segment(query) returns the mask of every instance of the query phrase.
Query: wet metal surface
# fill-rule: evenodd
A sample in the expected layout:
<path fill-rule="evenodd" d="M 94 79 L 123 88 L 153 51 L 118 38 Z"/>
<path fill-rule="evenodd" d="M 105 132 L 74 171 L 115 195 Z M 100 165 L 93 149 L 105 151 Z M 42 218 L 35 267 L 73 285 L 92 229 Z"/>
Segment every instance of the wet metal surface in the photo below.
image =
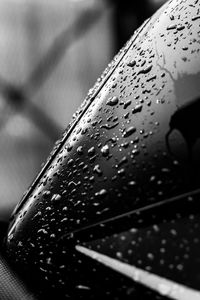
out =
<path fill-rule="evenodd" d="M 62 298 L 87 299 L 96 299 L 100 296 L 109 299 L 154 299 L 168 299 L 168 295 L 162 295 L 110 269 L 78 252 L 75 248 L 78 245 L 120 261 L 192 289 L 199 291 L 200 281 L 199 260 L 199 183 L 200 175 L 198 114 L 200 97 L 199 73 L 200 69 L 199 50 L 200 52 L 199 2 L 195 0 L 186 1 L 176 0 L 169 2 L 153 16 L 137 36 L 137 33 L 110 65 L 88 96 L 61 140 L 56 146 L 45 167 L 16 210 L 9 230 L 7 242 L 7 253 L 11 261 L 25 274 L 31 267 L 33 279 L 39 282 L 44 293 L 51 295 L 59 293 Z"/>

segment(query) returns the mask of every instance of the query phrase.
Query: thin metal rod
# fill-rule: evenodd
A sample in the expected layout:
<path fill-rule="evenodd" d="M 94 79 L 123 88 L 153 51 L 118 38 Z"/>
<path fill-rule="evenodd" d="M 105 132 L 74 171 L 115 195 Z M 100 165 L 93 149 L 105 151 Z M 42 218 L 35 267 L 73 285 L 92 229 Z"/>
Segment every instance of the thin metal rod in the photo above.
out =
<path fill-rule="evenodd" d="M 189 300 L 187 299 L 196 300 L 200 300 L 200 291 L 195 290 L 173 281 L 152 273 L 146 271 L 136 267 L 112 258 L 81 246 L 76 245 L 75 249 L 79 252 L 99 262 L 117 272 L 128 277 L 134 281 L 143 285 L 157 292 L 162 295 L 170 298 L 176 300 Z"/>

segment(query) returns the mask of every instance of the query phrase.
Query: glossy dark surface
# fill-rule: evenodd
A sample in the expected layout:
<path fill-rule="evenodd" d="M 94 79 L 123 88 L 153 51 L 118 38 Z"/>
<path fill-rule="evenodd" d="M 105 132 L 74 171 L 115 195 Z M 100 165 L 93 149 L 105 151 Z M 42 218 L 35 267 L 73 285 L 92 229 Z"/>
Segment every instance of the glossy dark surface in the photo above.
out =
<path fill-rule="evenodd" d="M 165 299 L 165 297 L 111 270 L 76 251 L 75 246 L 79 244 L 152 272 L 198 290 L 200 285 L 199 256 L 199 216 L 200 160 L 199 156 L 200 140 L 199 122 L 200 100 L 200 3 L 196 0 L 169 2 L 136 34 L 115 59 L 89 95 L 53 152 L 40 174 L 16 210 L 9 231 L 6 245 L 8 257 L 23 276 L 28 273 L 41 295 L 51 295 L 60 293 L 60 298 L 85 299 L 97 299 L 102 296 L 111 299 L 134 299 Z"/>

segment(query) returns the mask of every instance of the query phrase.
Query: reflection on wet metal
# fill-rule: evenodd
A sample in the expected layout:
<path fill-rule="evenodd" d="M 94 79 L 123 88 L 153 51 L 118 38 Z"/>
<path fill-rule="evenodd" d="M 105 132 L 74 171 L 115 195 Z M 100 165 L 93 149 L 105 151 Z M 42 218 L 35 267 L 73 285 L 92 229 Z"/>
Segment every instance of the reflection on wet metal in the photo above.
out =
<path fill-rule="evenodd" d="M 171 153 L 171 149 L 169 139 L 170 135 L 174 129 L 179 130 L 184 138 L 187 144 L 189 157 L 190 156 L 192 156 L 192 149 L 195 144 L 200 137 L 200 132 L 198 124 L 200 105 L 200 99 L 198 98 L 191 102 L 184 105 L 175 112 L 171 117 L 170 124 L 169 122 L 170 128 L 170 129 L 166 136 L 166 142 L 169 150 Z"/>
<path fill-rule="evenodd" d="M 172 299 L 181 300 L 186 300 L 190 299 L 195 300 L 200 300 L 200 292 L 194 290 L 184 286 L 177 283 L 154 274 L 124 263 L 112 258 L 81 246 L 76 246 L 76 250 L 83 254 L 88 256 L 93 259 L 128 277 L 139 283 L 156 291 L 160 294 L 168 297 Z"/>
<path fill-rule="evenodd" d="M 135 216 L 139 216 L 143 213 L 150 214 L 152 215 L 157 209 L 157 214 L 161 214 L 162 210 L 165 210 L 165 218 L 167 217 L 166 210 L 167 208 L 168 212 L 172 208 L 174 213 L 176 210 L 176 206 L 179 206 L 178 210 L 180 214 L 181 209 L 185 209 L 185 205 L 188 205 L 187 206 L 187 213 L 189 210 L 189 206 L 187 202 L 194 197 L 199 196 L 200 194 L 200 189 L 197 189 L 186 193 L 169 198 L 162 201 L 145 206 L 125 213 L 119 215 L 105 220 L 103 222 L 104 226 L 108 224 L 108 227 L 111 222 L 121 222 L 125 224 L 124 220 L 126 219 L 124 218 L 129 218 L 132 216 L 137 217 Z M 70 234 L 71 235 L 78 234 L 84 235 L 83 234 L 83 232 L 89 230 L 102 225 L 102 224 L 101 220 L 100 222 L 94 223 L 88 226 L 83 227 L 80 229 L 72 231 Z M 66 237 L 70 235 L 67 233 L 63 235 L 60 239 L 62 240 Z M 146 221 L 150 219 L 150 217 L 145 217 Z M 195 204 L 192 202 L 193 207 L 195 208 Z M 120 225 L 121 231 L 122 229 L 122 225 Z M 173 214 L 171 212 L 171 218 Z M 184 203 L 185 200 L 187 204 Z M 181 207 L 180 208 L 180 203 L 181 203 Z M 173 208 L 171 207 L 173 204 Z"/>

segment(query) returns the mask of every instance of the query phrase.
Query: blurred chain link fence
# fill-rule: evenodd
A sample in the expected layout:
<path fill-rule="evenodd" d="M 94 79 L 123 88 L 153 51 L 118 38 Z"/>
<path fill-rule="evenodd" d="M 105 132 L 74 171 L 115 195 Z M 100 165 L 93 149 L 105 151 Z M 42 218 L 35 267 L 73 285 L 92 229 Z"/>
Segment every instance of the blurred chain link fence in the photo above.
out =
<path fill-rule="evenodd" d="M 111 17 L 112 11 L 104 1 L 96 0 L 75 1 L 65 0 L 60 1 L 52 0 L 1 0 L 0 5 L 0 85 L 2 82 L 0 100 L 0 219 L 7 218 L 14 206 L 20 199 L 23 193 L 35 177 L 40 168 L 42 162 L 48 154 L 54 141 L 51 137 L 51 129 L 45 131 L 40 122 L 38 114 L 45 115 L 50 122 L 57 124 L 58 138 L 60 133 L 65 128 L 74 112 L 80 104 L 91 86 L 109 61 L 113 52 L 112 47 Z M 18 96 L 11 91 L 12 97 L 7 97 L 8 91 L 4 92 L 4 82 L 13 85 L 22 86 L 29 78 L 31 73 L 38 86 L 34 92 L 30 92 L 21 106 L 14 102 Z M 77 23 L 78 18 L 81 18 L 82 11 L 96 12 L 95 19 L 88 23 L 86 17 L 82 16 L 82 23 Z M 62 33 L 68 42 L 61 45 L 61 53 L 57 49 L 59 45 L 55 47 L 55 39 Z M 47 57 L 50 50 L 50 57 L 50 62 Z M 42 78 L 42 71 L 47 78 Z M 51 63 L 51 71 L 47 68 Z"/>

